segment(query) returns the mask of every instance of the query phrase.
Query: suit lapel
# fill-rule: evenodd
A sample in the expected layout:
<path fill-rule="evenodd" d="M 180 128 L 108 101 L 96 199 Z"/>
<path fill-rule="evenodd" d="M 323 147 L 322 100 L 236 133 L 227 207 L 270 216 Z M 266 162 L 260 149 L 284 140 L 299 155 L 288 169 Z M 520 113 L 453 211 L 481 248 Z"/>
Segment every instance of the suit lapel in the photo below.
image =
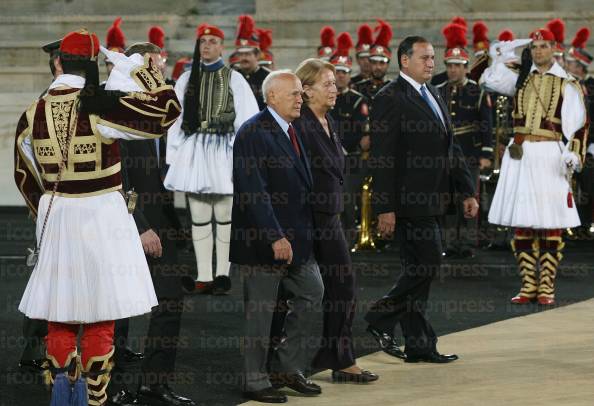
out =
<path fill-rule="evenodd" d="M 445 129 L 448 136 L 449 144 L 451 145 L 453 135 L 452 126 L 449 113 L 444 101 L 441 97 L 439 93 L 434 87 L 429 85 L 427 87 L 437 102 L 441 110 L 442 115 L 444 118 Z"/>
<path fill-rule="evenodd" d="M 399 81 L 401 86 L 407 97 L 417 108 L 421 110 L 425 113 L 427 117 L 433 120 L 439 120 L 439 118 L 435 116 L 435 114 L 429 105 L 425 101 L 421 96 L 417 90 L 403 78 L 399 77 Z"/>
<path fill-rule="evenodd" d="M 294 164 L 295 167 L 310 188 L 312 183 L 311 174 L 308 164 L 303 164 L 307 161 L 305 154 L 304 148 L 298 135 L 297 140 L 299 144 L 302 159 L 299 159 L 296 154 L 294 149 L 288 137 L 274 118 L 268 111 L 269 119 L 272 124 L 270 130 L 276 142 L 290 158 Z"/>
<path fill-rule="evenodd" d="M 302 165 L 305 172 L 308 183 L 310 187 L 313 185 L 313 179 L 309 162 L 309 158 L 308 158 L 306 150 L 303 144 L 300 136 L 299 135 L 296 137 L 301 153 L 301 159 L 298 159 Z"/>

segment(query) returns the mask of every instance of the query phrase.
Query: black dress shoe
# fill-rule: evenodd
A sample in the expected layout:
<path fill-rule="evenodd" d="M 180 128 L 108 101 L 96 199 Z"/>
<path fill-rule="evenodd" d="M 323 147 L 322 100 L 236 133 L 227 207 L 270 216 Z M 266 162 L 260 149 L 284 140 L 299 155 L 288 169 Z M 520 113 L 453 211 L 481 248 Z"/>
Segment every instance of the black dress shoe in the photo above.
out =
<path fill-rule="evenodd" d="M 144 354 L 140 352 L 136 352 L 134 351 L 129 347 L 125 347 L 125 348 L 122 353 L 122 357 L 125 362 L 135 362 L 144 359 Z"/>
<path fill-rule="evenodd" d="M 31 372 L 43 372 L 46 368 L 46 359 L 33 359 L 31 360 L 21 360 L 19 363 L 19 368 L 24 371 Z"/>
<path fill-rule="evenodd" d="M 339 370 L 332 371 L 332 381 L 335 383 L 367 383 L 375 381 L 379 379 L 379 376 L 371 372 L 366 370 L 362 370 L 360 374 L 351 373 Z"/>
<path fill-rule="evenodd" d="M 136 396 L 126 389 L 123 389 L 114 395 L 108 398 L 107 404 L 110 406 L 148 406 L 144 403 L 139 402 Z"/>
<path fill-rule="evenodd" d="M 273 388 L 278 389 L 285 387 L 287 387 L 293 390 L 302 394 L 309 395 L 317 395 L 321 394 L 321 387 L 306 378 L 300 372 L 295 374 L 275 374 L 271 375 L 270 380 Z"/>
<path fill-rule="evenodd" d="M 266 403 L 287 403 L 287 396 L 272 387 L 269 387 L 258 391 L 254 391 L 244 392 L 243 394 L 245 398 L 259 402 Z"/>
<path fill-rule="evenodd" d="M 432 352 L 432 353 L 420 355 L 408 355 L 405 362 L 414 363 L 422 362 L 433 363 L 447 363 L 455 361 L 459 358 L 457 355 L 453 354 L 450 355 L 440 354 L 437 352 Z"/>
<path fill-rule="evenodd" d="M 220 275 L 215 278 L 213 282 L 212 289 L 212 294 L 215 295 L 227 295 L 231 288 L 231 280 L 228 276 Z"/>
<path fill-rule="evenodd" d="M 156 385 L 150 385 L 150 387 L 145 385 L 140 386 L 138 393 L 138 399 L 150 405 L 177 406 L 195 406 L 195 404 L 192 400 L 174 393 L 168 385 L 160 384 Z"/>
<path fill-rule="evenodd" d="M 406 359 L 406 355 L 399 347 L 397 342 L 395 338 L 387 333 L 378 330 L 369 325 L 367 331 L 374 336 L 381 348 L 384 352 L 392 356 L 402 359 Z"/>

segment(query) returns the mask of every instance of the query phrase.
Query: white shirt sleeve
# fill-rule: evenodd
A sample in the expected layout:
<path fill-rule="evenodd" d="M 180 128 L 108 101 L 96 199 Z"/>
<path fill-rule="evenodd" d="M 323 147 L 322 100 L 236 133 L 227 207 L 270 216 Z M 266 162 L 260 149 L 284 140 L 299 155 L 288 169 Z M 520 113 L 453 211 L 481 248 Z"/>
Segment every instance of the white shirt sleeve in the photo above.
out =
<path fill-rule="evenodd" d="M 20 146 L 22 152 L 26 159 L 30 161 L 33 168 L 35 172 L 35 176 L 36 176 L 38 180 L 41 180 L 39 169 L 37 166 L 37 162 L 34 155 L 32 144 L 32 137 L 33 136 L 29 135 L 24 138 Z"/>
<path fill-rule="evenodd" d="M 495 61 L 492 65 L 485 70 L 478 83 L 488 91 L 499 93 L 508 96 L 514 96 L 516 91 L 516 83 L 518 78 L 518 74 L 510 69 L 501 61 Z"/>
<path fill-rule="evenodd" d="M 125 92 L 145 92 L 134 80 L 131 75 L 131 71 L 144 64 L 144 58 L 139 54 L 134 54 L 128 57 L 123 54 L 106 50 L 102 47 L 102 52 L 109 56 L 110 61 L 114 62 L 114 66 L 105 84 L 105 90 L 117 90 Z M 97 129 L 103 137 L 111 139 L 138 140 L 145 140 L 148 138 L 137 135 L 114 128 L 107 125 L 97 124 Z"/>
<path fill-rule="evenodd" d="M 574 133 L 585 125 L 586 117 L 586 112 L 582 96 L 574 83 L 567 83 L 564 90 L 562 107 L 561 112 L 561 117 L 562 131 L 569 144 L 574 136 Z"/>
<path fill-rule="evenodd" d="M 234 126 L 235 134 L 237 132 L 243 123 L 260 111 L 255 97 L 248 83 L 242 75 L 238 72 L 233 70 L 231 76 L 230 86 L 233 93 L 235 115 Z"/>
<path fill-rule="evenodd" d="M 96 127 L 99 133 L 105 138 L 112 139 L 135 140 L 144 140 L 148 139 L 147 137 L 134 134 L 127 132 L 112 127 L 106 126 L 108 125 L 97 124 Z"/>
<path fill-rule="evenodd" d="M 181 128 L 183 122 L 184 106 L 184 99 L 186 90 L 190 77 L 191 71 L 185 71 L 178 79 L 174 88 L 177 97 L 182 108 L 182 112 L 173 125 L 169 129 L 167 134 L 166 157 L 166 163 L 171 164 L 175 159 L 177 151 L 185 138 L 185 134 Z"/>

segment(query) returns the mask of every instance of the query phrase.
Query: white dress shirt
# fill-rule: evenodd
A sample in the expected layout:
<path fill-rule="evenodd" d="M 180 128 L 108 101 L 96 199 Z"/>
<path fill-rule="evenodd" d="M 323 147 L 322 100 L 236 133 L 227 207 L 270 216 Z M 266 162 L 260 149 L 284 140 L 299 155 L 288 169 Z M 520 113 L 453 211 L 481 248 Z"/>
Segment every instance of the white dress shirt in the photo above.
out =
<path fill-rule="evenodd" d="M 401 71 L 400 76 L 408 82 L 422 97 L 421 91 L 421 87 L 425 86 L 426 92 L 434 108 L 438 113 L 442 123 L 445 128 L 445 122 L 443 114 L 439 105 L 437 101 L 429 90 L 425 84 L 421 84 L 416 81 Z"/>
<path fill-rule="evenodd" d="M 289 140 L 290 140 L 290 137 L 288 131 L 290 124 L 279 115 L 271 106 L 267 106 L 268 109 L 275 120 L 279 125 Z"/>

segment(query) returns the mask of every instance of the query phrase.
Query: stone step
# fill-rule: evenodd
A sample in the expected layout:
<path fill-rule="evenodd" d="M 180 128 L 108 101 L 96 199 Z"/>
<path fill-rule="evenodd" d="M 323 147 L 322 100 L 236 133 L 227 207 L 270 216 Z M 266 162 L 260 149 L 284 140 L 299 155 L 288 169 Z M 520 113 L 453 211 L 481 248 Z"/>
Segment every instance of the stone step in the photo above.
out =
<path fill-rule="evenodd" d="M 0 9 L 1 15 L 8 16 L 35 15 L 69 16 L 83 13 L 93 15 L 112 15 L 116 12 L 122 15 L 142 13 L 159 14 L 166 10 L 167 13 L 184 15 L 191 14 L 195 15 L 199 13 L 203 15 L 222 14 L 238 15 L 244 13 L 255 13 L 256 7 L 256 0 L 250 0 L 153 0 L 141 3 L 131 0 L 78 0 L 74 2 L 70 0 L 3 0 Z"/>
<path fill-rule="evenodd" d="M 85 27 L 99 34 L 101 40 L 104 40 L 107 29 L 118 15 L 123 17 L 122 29 L 129 41 L 145 40 L 149 26 L 155 24 L 163 26 L 169 39 L 194 39 L 195 29 L 199 23 L 207 22 L 219 25 L 225 32 L 230 46 L 236 30 L 236 19 L 239 12 L 233 15 L 201 15 L 169 14 L 150 14 L 73 15 L 0 15 L 0 38 L 5 41 L 27 40 L 41 43 L 59 38 L 69 31 Z M 441 28 L 456 12 L 446 13 L 408 12 L 403 15 L 392 11 L 385 14 L 374 12 L 370 15 L 370 11 L 357 13 L 349 12 L 340 12 L 325 14 L 321 12 L 312 15 L 310 8 L 306 13 L 298 10 L 293 13 L 279 13 L 278 9 L 272 6 L 272 10 L 260 9 L 256 17 L 257 26 L 272 28 L 275 39 L 301 39 L 314 46 L 319 39 L 319 30 L 324 25 L 330 24 L 339 32 L 347 29 L 354 35 L 358 25 L 364 22 L 375 24 L 375 16 L 381 16 L 393 24 L 395 39 L 414 34 L 424 36 L 433 41 L 442 42 Z M 590 25 L 594 19 L 594 12 L 590 11 L 579 12 L 562 10 L 557 13 L 549 12 L 467 12 L 463 13 L 470 23 L 482 19 L 489 25 L 490 37 L 496 36 L 499 31 L 505 28 L 511 28 L 517 35 L 525 36 L 534 28 L 542 25 L 551 18 L 560 17 L 565 20 L 567 28 L 566 36 L 569 41 L 578 28 L 584 25 Z"/>
<path fill-rule="evenodd" d="M 101 41 L 105 41 L 107 30 L 119 15 L 89 15 L 63 16 L 43 15 L 41 16 L 0 16 L 0 37 L 4 41 L 32 41 L 41 45 L 60 38 L 68 32 L 77 30 L 83 27 L 98 34 Z M 233 37 L 235 33 L 236 16 L 226 15 L 199 16 L 188 15 L 157 14 L 153 15 L 121 15 L 123 20 L 121 27 L 129 43 L 136 41 L 146 41 L 149 27 L 156 24 L 163 27 L 169 39 L 189 38 L 194 39 L 196 27 L 207 18 L 208 22 L 220 26 L 229 38 Z"/>

